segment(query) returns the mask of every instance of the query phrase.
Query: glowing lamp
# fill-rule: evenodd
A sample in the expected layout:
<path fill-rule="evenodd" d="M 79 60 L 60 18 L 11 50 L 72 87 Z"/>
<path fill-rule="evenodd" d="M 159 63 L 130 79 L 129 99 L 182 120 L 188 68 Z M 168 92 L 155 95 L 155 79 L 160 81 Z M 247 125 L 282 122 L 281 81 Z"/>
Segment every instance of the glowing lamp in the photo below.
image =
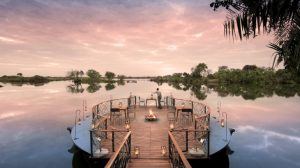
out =
<path fill-rule="evenodd" d="M 134 150 L 134 154 L 137 158 L 139 156 L 140 150 L 139 152 L 139 147 L 135 147 Z"/>
<path fill-rule="evenodd" d="M 224 124 L 224 119 L 221 119 L 221 126 L 224 127 L 225 123 Z"/>
<path fill-rule="evenodd" d="M 131 128 L 131 127 L 128 121 L 125 123 L 125 129 L 128 130 Z"/>
<path fill-rule="evenodd" d="M 91 129 L 93 130 L 95 127 L 94 123 L 91 124 Z"/>
<path fill-rule="evenodd" d="M 166 146 L 161 146 L 161 150 L 162 156 L 165 156 L 166 154 Z"/>
<path fill-rule="evenodd" d="M 174 124 L 172 123 L 170 123 L 170 130 L 172 131 L 174 128 Z"/>

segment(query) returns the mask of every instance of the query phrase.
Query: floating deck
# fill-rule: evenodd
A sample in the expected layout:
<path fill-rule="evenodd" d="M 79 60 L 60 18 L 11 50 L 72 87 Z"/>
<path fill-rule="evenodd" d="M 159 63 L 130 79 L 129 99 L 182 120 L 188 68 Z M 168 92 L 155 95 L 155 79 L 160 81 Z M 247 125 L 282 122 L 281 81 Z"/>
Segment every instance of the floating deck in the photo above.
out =
<path fill-rule="evenodd" d="M 168 159 L 168 152 L 163 156 L 161 152 L 161 147 L 164 146 L 168 147 L 168 141 L 169 121 L 175 119 L 174 109 L 170 108 L 157 109 L 155 106 L 151 107 L 141 107 L 137 106 L 137 107 L 129 109 L 130 127 L 132 134 L 131 148 L 133 152 L 135 147 L 139 148 L 140 153 L 138 157 L 132 154 L 131 160 L 138 160 L 145 159 L 149 161 L 149 159 L 162 159 L 161 163 Z M 210 117 L 209 151 L 209 155 L 212 155 L 225 148 L 229 144 L 231 136 L 229 129 L 226 127 L 222 127 L 218 120 L 214 117 Z M 91 129 L 92 117 L 88 117 L 78 123 L 74 126 L 71 132 L 72 140 L 76 146 L 87 153 L 91 154 L 90 129 Z M 113 115 L 111 119 L 108 119 L 108 128 L 113 129 L 124 129 L 125 117 L 124 113 L 120 112 L 119 114 Z M 183 152 L 189 160 L 198 158 L 190 155 L 186 149 L 185 134 L 175 134 L 174 136 Z M 113 154 L 112 138 L 112 134 L 107 131 L 107 138 L 102 140 L 101 141 L 101 148 L 106 148 L 110 153 L 104 157 L 109 158 Z M 191 117 L 191 115 L 180 114 L 178 119 L 179 123 L 184 124 L 186 128 L 193 128 L 194 122 Z M 116 149 L 126 133 L 127 132 L 115 133 L 114 138 L 115 142 L 114 147 Z M 158 121 L 145 121 L 145 115 L 148 114 L 150 109 L 158 116 Z M 196 143 L 192 138 L 188 143 L 190 149 Z M 191 138 L 194 135 L 187 135 Z"/>

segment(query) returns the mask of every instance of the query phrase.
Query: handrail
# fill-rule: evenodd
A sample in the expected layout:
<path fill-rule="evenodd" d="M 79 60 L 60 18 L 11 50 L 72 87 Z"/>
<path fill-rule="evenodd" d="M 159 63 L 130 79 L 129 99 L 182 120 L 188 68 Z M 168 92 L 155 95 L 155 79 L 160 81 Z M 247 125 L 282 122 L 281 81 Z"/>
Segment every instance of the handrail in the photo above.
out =
<path fill-rule="evenodd" d="M 102 105 L 106 103 L 110 103 L 109 108 L 111 108 L 111 103 L 114 101 L 127 100 L 128 106 L 128 107 L 131 106 L 136 105 L 136 96 L 129 96 L 131 97 L 124 98 L 112 99 L 104 101 L 101 102 L 93 106 L 92 109 L 93 118 L 98 114 L 99 110 L 100 109 L 98 109 L 100 105 Z M 134 102 L 130 102 L 132 101 L 132 98 L 134 98 Z M 105 115 L 104 113 L 103 115 Z"/>
<path fill-rule="evenodd" d="M 107 164 L 106 164 L 105 168 L 112 168 L 117 166 L 118 167 L 126 167 L 128 161 L 129 161 L 131 154 L 131 131 L 129 131 L 126 135 L 122 141 L 120 145 L 116 151 L 111 157 Z M 129 149 L 127 157 L 126 157 L 122 159 L 126 159 L 125 160 L 124 166 L 122 163 L 122 165 L 118 165 L 117 161 L 121 161 L 117 159 L 119 158 L 117 157 L 123 157 L 125 156 L 120 156 L 122 149 L 126 148 L 126 145 L 128 145 L 128 151 Z"/>
<path fill-rule="evenodd" d="M 211 113 L 211 109 L 207 104 L 200 102 L 191 100 L 183 99 L 176 98 L 174 97 L 166 96 L 166 99 L 170 98 L 172 100 L 184 101 L 188 102 L 195 103 L 199 104 L 205 107 L 206 109 L 207 107 L 206 112 L 207 113 Z M 174 104 L 175 106 L 175 101 Z"/>
<path fill-rule="evenodd" d="M 171 151 L 173 147 L 174 146 L 179 156 L 179 161 L 174 162 L 180 165 L 175 166 L 173 165 L 173 167 L 179 167 L 188 168 L 192 168 L 192 167 L 188 161 L 183 153 L 174 137 L 170 131 L 168 131 L 169 139 L 169 157 L 171 161 L 171 163 L 174 164 L 173 159 L 174 159 L 176 158 L 172 158 L 172 154 L 173 156 L 176 152 L 175 151 Z"/>

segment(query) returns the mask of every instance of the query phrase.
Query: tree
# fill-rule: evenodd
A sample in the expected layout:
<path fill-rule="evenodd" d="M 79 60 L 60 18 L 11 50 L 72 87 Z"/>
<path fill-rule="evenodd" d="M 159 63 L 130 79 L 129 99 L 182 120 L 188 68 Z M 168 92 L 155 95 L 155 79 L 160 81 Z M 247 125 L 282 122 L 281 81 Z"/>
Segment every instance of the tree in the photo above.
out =
<path fill-rule="evenodd" d="M 219 66 L 218 69 L 218 71 L 227 70 L 228 68 L 228 66 L 226 66 L 222 65 L 224 66 Z"/>
<path fill-rule="evenodd" d="M 107 71 L 105 74 L 105 77 L 110 81 L 112 81 L 115 76 L 115 73 Z"/>
<path fill-rule="evenodd" d="M 22 77 L 24 75 L 21 73 L 17 73 L 17 76 Z"/>
<path fill-rule="evenodd" d="M 92 81 L 96 81 L 100 80 L 101 76 L 100 73 L 93 69 L 91 69 L 87 71 L 86 74 Z"/>
<path fill-rule="evenodd" d="M 255 65 L 246 65 L 241 69 L 244 71 L 252 71 L 257 69 L 258 67 Z"/>
<path fill-rule="evenodd" d="M 81 70 L 72 70 L 68 72 L 67 73 L 67 77 L 72 79 L 75 84 L 77 84 L 81 83 L 81 79 L 84 74 L 85 73 Z"/>
<path fill-rule="evenodd" d="M 261 33 L 261 29 L 265 33 L 275 32 L 275 42 L 269 44 L 269 47 L 275 50 L 274 57 L 273 67 L 283 61 L 286 69 L 294 73 L 300 74 L 300 12 L 299 8 L 300 4 L 300 0 L 217 0 L 209 5 L 216 11 L 219 7 L 225 7 L 229 14 L 227 18 L 228 18 L 224 23 L 224 35 L 229 37 L 236 38 L 236 30 L 241 41 L 244 36 L 247 40 L 251 36 L 255 37 Z"/>
<path fill-rule="evenodd" d="M 191 76 L 194 77 L 200 77 L 200 78 L 204 76 L 208 67 L 207 66 L 205 63 L 199 63 L 196 67 L 192 68 L 192 71 Z"/>

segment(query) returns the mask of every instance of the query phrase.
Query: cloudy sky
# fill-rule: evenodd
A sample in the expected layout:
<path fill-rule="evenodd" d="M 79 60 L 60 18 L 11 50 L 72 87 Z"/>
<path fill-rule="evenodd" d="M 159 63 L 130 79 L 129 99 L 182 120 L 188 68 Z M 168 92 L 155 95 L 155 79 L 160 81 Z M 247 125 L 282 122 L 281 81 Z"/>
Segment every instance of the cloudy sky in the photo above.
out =
<path fill-rule="evenodd" d="M 47 75 L 65 75 L 70 69 L 81 69 L 85 71 L 91 68 L 98 69 L 102 74 L 106 71 L 112 71 L 119 74 L 132 75 L 162 75 L 177 72 L 190 72 L 190 68 L 201 62 L 205 63 L 214 71 L 221 65 L 226 65 L 233 68 L 240 68 L 247 64 L 255 64 L 259 66 L 272 66 L 272 51 L 265 46 L 272 40 L 272 36 L 262 36 L 243 42 L 234 42 L 223 36 L 223 22 L 226 16 L 224 11 L 214 12 L 209 6 L 210 0 L 179 1 L 175 0 L 72 0 L 0 0 L 0 75 L 6 74 L 11 75 L 20 72 L 27 76 L 36 74 Z"/>

